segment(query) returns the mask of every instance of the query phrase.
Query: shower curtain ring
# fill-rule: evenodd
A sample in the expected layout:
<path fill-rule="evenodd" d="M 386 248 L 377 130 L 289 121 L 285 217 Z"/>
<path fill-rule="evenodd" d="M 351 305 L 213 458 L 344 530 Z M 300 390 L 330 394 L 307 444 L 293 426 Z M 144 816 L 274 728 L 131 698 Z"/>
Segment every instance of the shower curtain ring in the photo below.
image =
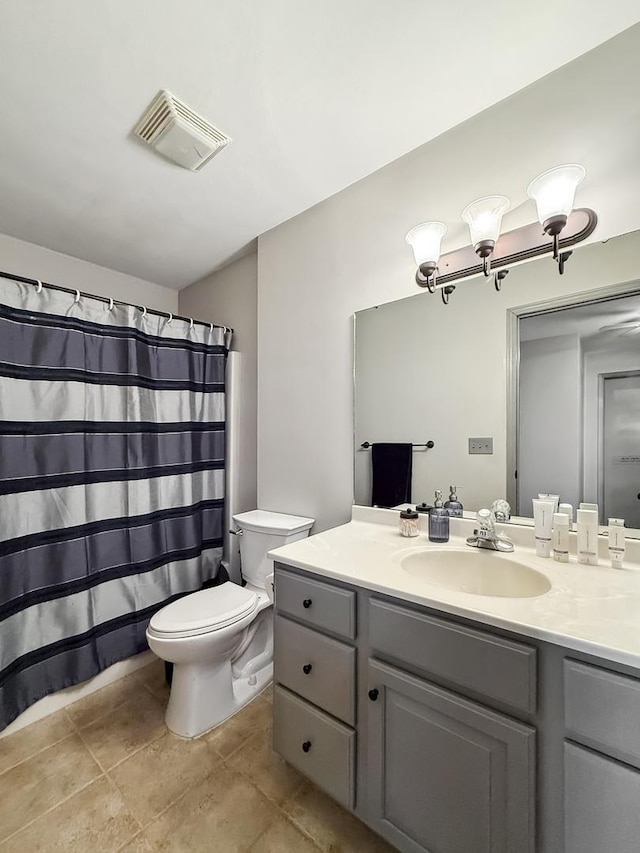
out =
<path fill-rule="evenodd" d="M 42 281 L 38 279 L 37 281 L 36 292 L 38 294 L 42 293 L 43 287 Z"/>
<path fill-rule="evenodd" d="M 167 325 L 169 325 L 171 324 L 173 320 L 173 316 L 172 312 L 169 312 L 169 316 L 167 321 Z"/>
<path fill-rule="evenodd" d="M 189 322 L 190 324 L 190 329 L 193 329 L 194 325 L 193 317 L 192 319 L 191 317 Z"/>
<path fill-rule="evenodd" d="M 147 313 L 147 309 L 146 306 L 141 306 L 140 309 L 142 313 L 142 318 L 145 318 Z"/>
<path fill-rule="evenodd" d="M 210 333 L 213 333 L 214 325 L 211 321 L 210 326 Z"/>
<path fill-rule="evenodd" d="M 108 308 L 106 305 L 104 309 L 110 312 L 113 308 L 114 306 L 114 302 L 113 298 L 109 298 L 108 303 Z"/>
<path fill-rule="evenodd" d="M 77 288 L 75 291 L 74 299 L 74 303 L 76 304 L 79 304 L 80 300 L 80 292 Z"/>

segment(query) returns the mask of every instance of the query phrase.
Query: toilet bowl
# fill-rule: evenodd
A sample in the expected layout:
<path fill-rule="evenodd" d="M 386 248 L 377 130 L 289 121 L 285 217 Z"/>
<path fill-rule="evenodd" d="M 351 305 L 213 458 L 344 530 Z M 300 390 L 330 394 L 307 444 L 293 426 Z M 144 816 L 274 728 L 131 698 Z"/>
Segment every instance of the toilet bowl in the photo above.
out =
<path fill-rule="evenodd" d="M 242 575 L 247 585 L 241 586 L 232 582 L 186 595 L 158 611 L 151 619 L 146 634 L 150 648 L 159 657 L 174 664 L 171 692 L 166 714 L 166 724 L 173 733 L 186 738 L 197 737 L 227 719 L 250 701 L 271 682 L 273 673 L 273 584 L 272 565 L 266 554 L 272 549 L 308 536 L 314 519 L 257 510 L 232 516 L 239 529 Z"/>

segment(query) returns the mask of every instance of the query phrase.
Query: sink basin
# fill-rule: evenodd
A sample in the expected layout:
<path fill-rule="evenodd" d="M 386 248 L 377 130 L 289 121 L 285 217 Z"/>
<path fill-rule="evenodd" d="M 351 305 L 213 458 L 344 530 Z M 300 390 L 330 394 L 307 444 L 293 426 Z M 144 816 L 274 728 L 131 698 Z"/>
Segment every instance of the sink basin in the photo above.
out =
<path fill-rule="evenodd" d="M 551 589 L 551 584 L 545 575 L 513 559 L 498 553 L 477 549 L 443 549 L 432 548 L 406 554 L 400 561 L 400 566 L 406 573 L 427 583 L 445 587 L 454 590 L 477 595 L 516 598 L 525 598 L 543 595 Z"/>

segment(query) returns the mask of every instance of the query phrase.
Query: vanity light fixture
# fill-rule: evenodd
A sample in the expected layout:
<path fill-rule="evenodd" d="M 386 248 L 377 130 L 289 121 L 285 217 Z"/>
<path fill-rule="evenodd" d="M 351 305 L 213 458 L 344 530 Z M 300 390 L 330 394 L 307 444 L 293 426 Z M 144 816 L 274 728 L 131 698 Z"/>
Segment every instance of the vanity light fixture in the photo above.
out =
<path fill-rule="evenodd" d="M 483 272 L 486 278 L 490 275 L 490 259 L 500 232 L 502 217 L 510 207 L 510 200 L 504 196 L 496 195 L 482 198 L 475 201 L 466 206 L 462 212 L 461 217 L 468 225 L 472 244 L 477 255 L 483 260 Z"/>
<path fill-rule="evenodd" d="M 586 174 L 584 167 L 577 164 L 568 164 L 547 170 L 530 183 L 527 192 L 536 204 L 539 221 L 501 234 L 502 217 L 510 207 L 510 201 L 504 196 L 498 195 L 481 198 L 466 206 L 460 215 L 469 227 L 472 245 L 441 255 L 441 242 L 447 231 L 446 224 L 439 222 L 426 222 L 416 226 L 407 233 L 406 240 L 412 247 L 417 268 L 415 279 L 417 284 L 433 293 L 439 288 L 444 303 L 448 304 L 450 295 L 455 289 L 454 282 L 481 274 L 493 278 L 495 289 L 499 292 L 510 266 L 523 261 L 552 253 L 561 275 L 564 271 L 564 266 L 571 253 L 567 248 L 581 242 L 592 234 L 597 224 L 597 214 L 590 208 L 573 208 L 576 190 Z"/>
<path fill-rule="evenodd" d="M 428 288 L 431 293 L 435 292 L 436 286 L 436 278 L 441 249 L 441 242 L 447 231 L 447 227 L 443 222 L 431 221 L 414 226 L 406 235 L 406 242 L 412 246 L 415 259 L 422 284 Z"/>
<path fill-rule="evenodd" d="M 532 181 L 527 188 L 527 194 L 535 202 L 539 221 L 542 225 L 544 232 L 553 238 L 553 257 L 559 264 L 560 275 L 564 272 L 564 259 L 559 252 L 559 235 L 566 226 L 569 215 L 572 211 L 577 187 L 587 175 L 584 167 L 578 164 L 567 164 L 547 170 Z"/>

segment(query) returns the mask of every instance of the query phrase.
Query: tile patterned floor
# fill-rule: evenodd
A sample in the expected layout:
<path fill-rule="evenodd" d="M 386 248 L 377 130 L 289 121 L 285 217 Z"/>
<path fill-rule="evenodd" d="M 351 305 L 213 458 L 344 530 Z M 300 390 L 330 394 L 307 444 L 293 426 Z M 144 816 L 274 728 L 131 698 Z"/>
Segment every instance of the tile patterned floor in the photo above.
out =
<path fill-rule="evenodd" d="M 271 696 L 266 692 L 222 726 L 196 741 L 183 741 L 167 731 L 163 719 L 168 693 L 161 661 L 151 665 L 0 741 L 0 850 L 13 853 L 203 853 L 389 853 L 390 847 L 286 764 L 271 750 Z"/>

